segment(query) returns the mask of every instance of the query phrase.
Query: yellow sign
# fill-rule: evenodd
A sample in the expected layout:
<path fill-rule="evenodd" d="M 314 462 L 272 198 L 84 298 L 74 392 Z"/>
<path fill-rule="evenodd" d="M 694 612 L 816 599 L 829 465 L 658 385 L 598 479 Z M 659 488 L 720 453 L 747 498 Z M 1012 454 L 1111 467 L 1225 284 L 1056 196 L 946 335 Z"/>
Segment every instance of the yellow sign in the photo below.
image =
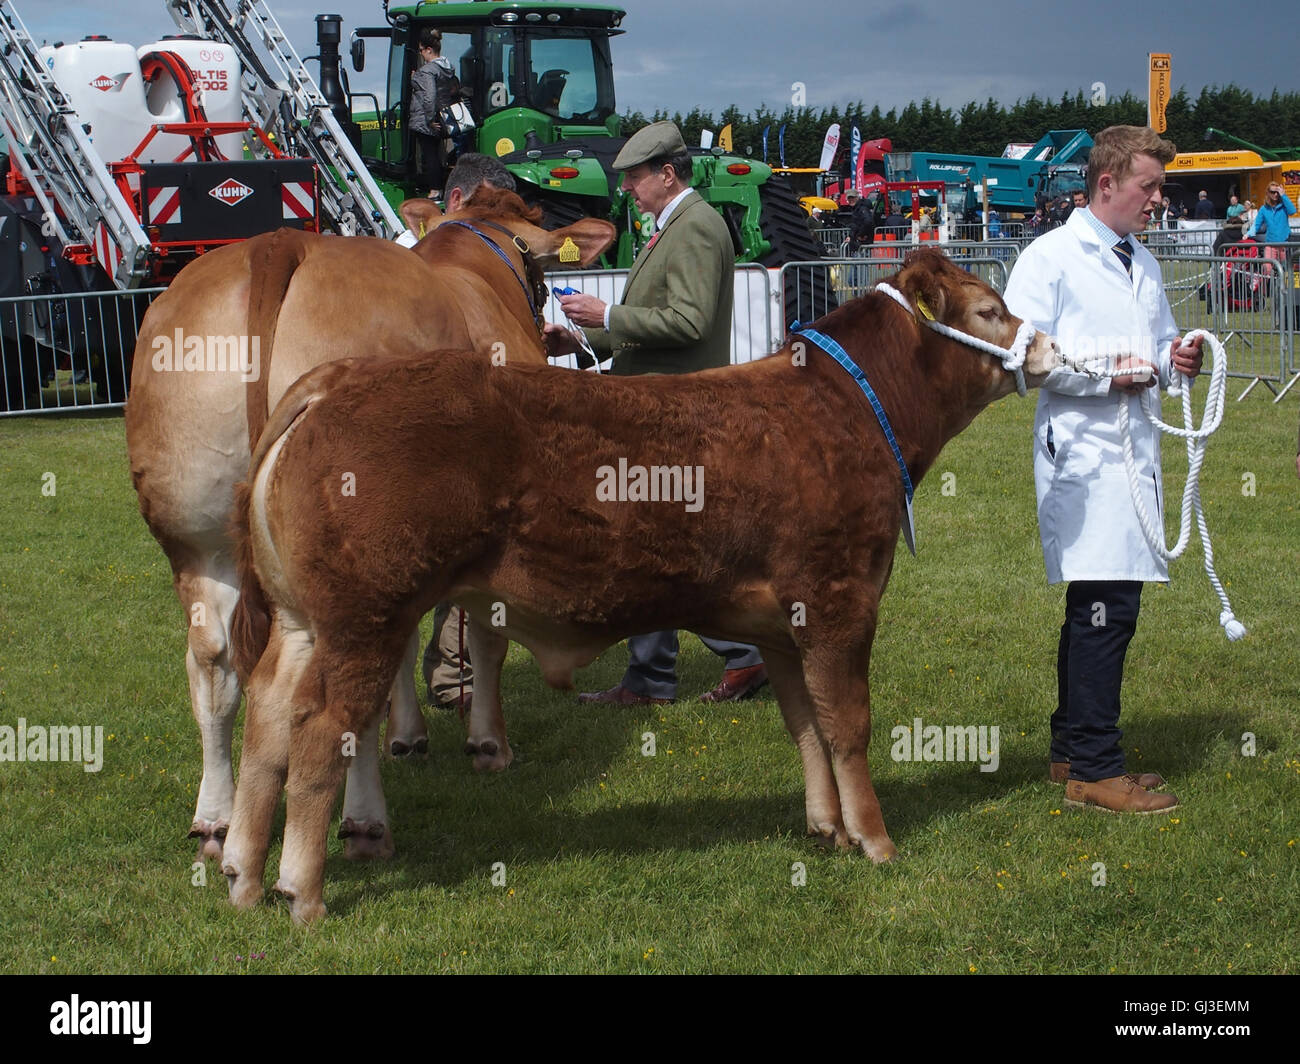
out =
<path fill-rule="evenodd" d="M 559 261 L 563 263 L 570 263 L 580 261 L 581 255 L 578 247 L 571 237 L 566 237 L 559 250 L 558 255 Z"/>
<path fill-rule="evenodd" d="M 496 153 L 499 157 L 514 151 L 515 147 L 514 143 L 509 137 L 502 137 L 496 143 L 495 147 Z"/>
<path fill-rule="evenodd" d="M 1148 124 L 1156 133 L 1165 133 L 1166 127 L 1165 110 L 1170 98 L 1171 80 L 1171 55 L 1166 53 L 1149 53 L 1149 75 Z"/>
<path fill-rule="evenodd" d="M 732 127 L 730 123 L 721 130 L 718 139 L 718 145 L 723 151 L 730 152 L 733 150 L 732 141 Z"/>
<path fill-rule="evenodd" d="M 1179 153 L 1166 167 L 1168 172 L 1196 170 L 1236 170 L 1260 168 L 1266 165 L 1257 153 L 1249 151 L 1224 151 L 1220 152 Z"/>

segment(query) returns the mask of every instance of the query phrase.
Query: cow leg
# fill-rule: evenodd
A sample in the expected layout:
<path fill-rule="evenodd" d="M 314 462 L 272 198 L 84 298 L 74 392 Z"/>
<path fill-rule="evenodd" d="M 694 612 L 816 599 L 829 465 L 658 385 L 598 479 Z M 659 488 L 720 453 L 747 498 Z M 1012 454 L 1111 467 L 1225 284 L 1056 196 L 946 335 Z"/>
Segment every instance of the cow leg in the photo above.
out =
<path fill-rule="evenodd" d="M 412 754 L 426 755 L 428 747 L 426 723 L 419 707 L 414 678 L 416 661 L 420 651 L 420 634 L 417 626 L 411 637 L 390 693 L 388 725 L 385 740 L 387 752 L 395 759 Z"/>
<path fill-rule="evenodd" d="M 802 666 L 796 654 L 779 654 L 765 647 L 763 654 L 769 677 L 787 728 L 799 750 L 804 768 L 807 827 L 808 833 L 836 846 L 847 847 L 849 843 L 841 812 L 840 799 L 831 764 L 830 752 L 817 727 L 815 708 L 804 681 Z"/>
<path fill-rule="evenodd" d="M 509 644 L 508 639 L 499 633 L 478 623 L 473 615 L 467 614 L 468 640 L 470 659 L 474 664 L 474 688 L 469 717 L 469 732 L 464 751 L 474 757 L 474 770 L 479 771 L 503 771 L 513 761 L 513 753 L 507 740 L 500 695 L 500 677 Z"/>
<path fill-rule="evenodd" d="M 391 832 L 388 828 L 386 806 L 382 786 L 378 751 L 381 713 L 357 740 L 356 755 L 352 759 L 347 771 L 343 811 L 337 836 L 344 840 L 344 857 L 350 860 L 387 859 L 393 857 L 394 847 Z"/>
<path fill-rule="evenodd" d="M 804 656 L 805 681 L 816 710 L 818 727 L 829 749 L 845 828 L 850 846 L 856 846 L 878 863 L 890 860 L 897 855 L 897 848 L 887 834 L 878 800 L 872 784 L 868 760 L 871 725 L 868 676 L 870 643 L 856 652 L 836 648 L 807 651 Z"/>
<path fill-rule="evenodd" d="M 189 837 L 200 839 L 198 860 L 214 859 L 219 861 L 234 805 L 235 789 L 231 752 L 233 732 L 242 690 L 229 657 L 229 630 L 238 595 L 237 574 L 229 557 L 208 557 L 194 565 L 178 568 L 174 584 L 188 622 L 186 664 L 192 711 L 199 728 L 203 752 L 204 768 Z"/>
<path fill-rule="evenodd" d="M 222 870 L 228 880 L 231 903 L 240 908 L 250 908 L 262 898 L 264 871 L 274 815 L 285 780 L 289 762 L 291 727 L 297 688 L 313 654 L 310 634 L 297 627 L 285 629 L 282 613 L 274 616 L 268 644 L 250 679 L 239 780 L 229 834 L 224 849 Z"/>
<path fill-rule="evenodd" d="M 345 749 L 369 733 L 373 739 L 398 658 L 351 645 L 346 653 L 333 652 L 318 638 L 310 674 L 299 690 L 311 689 L 321 701 L 299 706 L 291 727 L 285 833 L 279 876 L 274 889 L 289 899 L 294 922 L 309 923 L 324 916 L 323 885 L 329 822 L 346 766 Z"/>

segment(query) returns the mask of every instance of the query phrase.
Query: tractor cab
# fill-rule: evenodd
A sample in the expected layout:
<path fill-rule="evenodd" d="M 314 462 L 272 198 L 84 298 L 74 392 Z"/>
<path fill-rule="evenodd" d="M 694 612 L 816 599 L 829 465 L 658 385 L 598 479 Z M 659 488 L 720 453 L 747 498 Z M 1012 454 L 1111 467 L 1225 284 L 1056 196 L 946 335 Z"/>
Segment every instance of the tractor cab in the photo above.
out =
<path fill-rule="evenodd" d="M 441 55 L 450 62 L 477 124 L 473 142 L 463 147 L 501 157 L 591 137 L 610 138 L 619 132 L 609 40 L 618 33 L 624 12 L 614 7 L 585 5 L 581 7 L 543 3 L 426 3 L 387 10 L 389 26 L 360 28 L 354 32 L 353 67 L 363 70 L 365 38 L 388 40 L 387 75 L 381 94 L 351 93 L 353 101 L 374 100 L 374 116 L 365 115 L 360 124 L 362 154 L 373 171 L 397 182 L 413 174 L 414 139 L 408 129 L 413 73 L 419 67 L 418 40 L 422 29 L 432 26 L 442 33 Z M 603 172 L 596 193 L 608 197 Z"/>

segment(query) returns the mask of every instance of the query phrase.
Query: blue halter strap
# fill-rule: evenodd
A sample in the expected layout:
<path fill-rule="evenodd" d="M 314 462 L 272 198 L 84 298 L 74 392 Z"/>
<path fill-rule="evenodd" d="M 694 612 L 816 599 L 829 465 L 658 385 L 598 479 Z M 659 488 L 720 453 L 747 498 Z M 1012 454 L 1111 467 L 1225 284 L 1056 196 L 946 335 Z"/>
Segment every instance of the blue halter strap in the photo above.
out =
<path fill-rule="evenodd" d="M 507 266 L 522 288 L 528 305 L 533 314 L 535 320 L 540 320 L 540 310 L 536 303 L 532 294 L 508 256 L 494 240 L 475 226 L 466 221 L 454 220 L 443 224 L 459 226 L 469 230 L 486 243 Z M 528 252 L 527 245 L 523 245 L 520 250 L 527 258 Z M 520 238 L 514 237 L 517 243 Z"/>
<path fill-rule="evenodd" d="M 915 490 L 895 436 L 882 405 L 868 381 L 864 372 L 853 360 L 839 343 L 830 337 L 813 329 L 804 327 L 797 321 L 791 325 L 791 332 L 809 340 L 821 348 L 845 369 L 853 378 L 865 395 L 875 413 L 899 468 L 909 512 Z"/>

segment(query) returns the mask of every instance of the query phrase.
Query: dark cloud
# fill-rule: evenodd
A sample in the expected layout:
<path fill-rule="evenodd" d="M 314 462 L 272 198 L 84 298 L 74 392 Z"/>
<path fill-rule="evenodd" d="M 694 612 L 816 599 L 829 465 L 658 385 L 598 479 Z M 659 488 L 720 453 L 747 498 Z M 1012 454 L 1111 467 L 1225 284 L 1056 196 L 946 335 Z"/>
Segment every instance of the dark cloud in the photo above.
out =
<path fill-rule="evenodd" d="M 1146 52 L 1171 51 L 1175 84 L 1196 95 L 1203 85 L 1236 84 L 1257 93 L 1296 89 L 1294 12 L 1278 0 L 1251 4 L 1230 15 L 1230 8 L 1200 0 L 1159 10 L 1121 0 L 1027 6 L 1015 0 L 981 0 L 977 3 L 865 3 L 861 0 L 826 0 L 804 4 L 763 0 L 626 0 L 625 32 L 613 44 L 620 109 L 686 111 L 696 106 L 716 114 L 732 103 L 749 112 L 763 104 L 778 111 L 789 105 L 795 81 L 806 85 L 808 106 L 818 108 L 860 101 L 887 110 L 927 96 L 955 109 L 970 101 L 992 97 L 1006 104 L 1034 93 L 1050 99 L 1104 82 L 1111 96 L 1130 91 L 1145 97 Z M 36 40 L 74 39 L 98 31 L 139 45 L 175 30 L 161 0 L 139 0 L 111 7 L 100 2 L 16 0 Z M 269 2 L 300 54 L 314 52 L 313 5 Z M 379 0 L 322 0 L 321 9 L 343 14 L 345 28 L 382 23 Z M 382 78 L 382 63 L 373 61 L 354 88 L 377 88 Z"/>

